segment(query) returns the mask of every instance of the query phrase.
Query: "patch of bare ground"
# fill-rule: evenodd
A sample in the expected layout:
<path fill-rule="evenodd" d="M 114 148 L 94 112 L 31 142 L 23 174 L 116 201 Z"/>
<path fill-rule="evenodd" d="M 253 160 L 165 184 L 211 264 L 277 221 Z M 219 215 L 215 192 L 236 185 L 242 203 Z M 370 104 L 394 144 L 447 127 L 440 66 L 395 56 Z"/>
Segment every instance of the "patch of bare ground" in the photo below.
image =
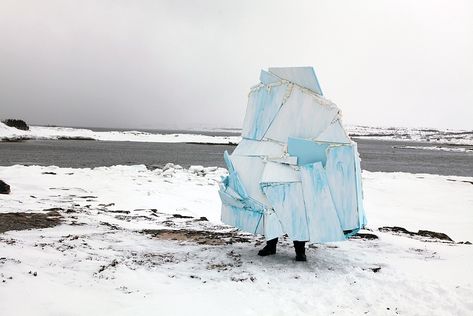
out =
<path fill-rule="evenodd" d="M 29 213 L 25 212 L 7 213 L 0 213 L 0 233 L 15 230 L 20 230 L 39 229 L 53 227 L 61 223 L 62 217 L 57 210 L 52 210 L 42 213 Z"/>
<path fill-rule="evenodd" d="M 173 230 L 171 229 L 158 229 L 154 230 L 143 230 L 142 232 L 146 234 L 150 235 L 155 238 L 167 240 L 184 241 L 194 242 L 198 244 L 209 245 L 221 245 L 237 243 L 247 243 L 251 241 L 249 236 L 243 235 L 237 231 L 223 232 L 208 231 L 202 230 L 180 229 Z"/>

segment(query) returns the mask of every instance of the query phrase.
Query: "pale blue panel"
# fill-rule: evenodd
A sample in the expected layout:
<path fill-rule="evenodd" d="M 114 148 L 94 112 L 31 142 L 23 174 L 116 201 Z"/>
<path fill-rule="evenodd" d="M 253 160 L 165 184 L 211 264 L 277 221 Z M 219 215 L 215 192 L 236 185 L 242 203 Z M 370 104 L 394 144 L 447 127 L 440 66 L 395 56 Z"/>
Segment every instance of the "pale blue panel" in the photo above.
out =
<path fill-rule="evenodd" d="M 246 188 L 244 187 L 237 171 L 234 171 L 222 180 L 223 189 L 221 185 L 221 191 L 227 195 L 228 197 L 243 203 L 245 209 L 262 212 L 266 208 L 263 204 L 256 200 L 251 197 L 247 192 Z M 228 204 L 233 205 L 230 201 Z M 225 202 L 223 198 L 221 202 Z"/>
<path fill-rule="evenodd" d="M 314 139 L 316 141 L 330 142 L 335 143 L 340 143 L 349 144 L 352 142 L 351 141 L 344 129 L 339 119 L 330 124 L 323 132 Z"/>
<path fill-rule="evenodd" d="M 328 148 L 327 153 L 327 162 L 325 168 L 331 193 L 340 221 L 343 230 L 350 230 L 358 228 L 359 223 L 357 200 L 355 168 L 355 164 L 352 146 L 350 145 L 341 145 Z"/>
<path fill-rule="evenodd" d="M 275 67 L 267 69 L 271 73 L 281 78 L 313 91 L 314 92 L 320 95 L 323 95 L 313 67 Z"/>
<path fill-rule="evenodd" d="M 238 199 L 231 195 L 225 192 L 226 191 L 219 190 L 218 192 L 222 202 L 223 203 L 227 205 L 228 205 L 240 208 L 244 208 L 245 205 L 243 203 L 241 198 L 239 199 Z"/>
<path fill-rule="evenodd" d="M 288 84 L 280 84 L 282 85 L 269 86 L 263 86 L 256 89 L 250 93 L 245 117 L 242 130 L 242 137 L 250 139 L 261 140 L 282 106 L 284 98 L 288 88 Z"/>
<path fill-rule="evenodd" d="M 263 234 L 263 213 L 245 209 L 235 207 L 230 205 L 222 204 L 221 217 L 223 223 L 233 226 L 243 231 L 248 232 L 254 234 Z"/>
<path fill-rule="evenodd" d="M 223 178 L 222 182 L 225 188 L 230 188 L 239 195 L 243 199 L 247 199 L 249 196 L 245 188 L 242 183 L 237 171 L 236 171 L 230 156 L 226 150 L 224 153 L 224 160 L 227 166 L 228 172 L 229 170 L 229 175 Z"/>
<path fill-rule="evenodd" d="M 237 170 L 233 164 L 232 159 L 225 151 L 224 157 L 226 162 L 229 169 L 234 171 L 229 173 L 229 175 L 223 178 L 220 187 L 220 192 L 219 192 L 222 202 L 225 204 L 239 208 L 243 207 L 244 209 L 252 211 L 262 212 L 265 210 L 265 206 L 260 202 L 252 197 L 249 193 L 247 189 L 244 185 Z M 255 182 L 255 186 L 259 189 L 259 182 Z M 266 199 L 262 193 L 262 192 L 259 193 Z M 248 187 L 252 189 L 253 185 Z M 244 157 L 247 158 L 253 158 L 251 157 Z M 246 176 L 249 173 L 245 173 Z"/>
<path fill-rule="evenodd" d="M 271 141 L 263 141 L 265 140 L 260 141 L 248 139 L 242 139 L 233 152 L 231 156 L 259 156 L 278 157 L 282 157 L 284 153 L 284 145 Z"/>
<path fill-rule="evenodd" d="M 339 109 L 333 104 L 328 101 L 316 97 L 302 90 L 298 87 L 294 86 L 290 95 L 287 100 L 281 108 L 278 114 L 263 137 L 283 143 L 287 142 L 288 137 L 311 139 L 315 138 L 330 126 L 333 121 L 339 118 Z"/>
<path fill-rule="evenodd" d="M 224 180 L 225 185 L 230 188 L 240 196 L 244 199 L 249 197 L 249 196 L 245 188 L 242 184 L 241 180 L 237 172 L 235 171 L 234 171 L 228 175 Z"/>
<path fill-rule="evenodd" d="M 227 150 L 225 150 L 224 153 L 224 162 L 226 163 L 228 172 L 231 173 L 235 170 L 234 169 L 232 162 L 231 162 L 229 154 Z"/>
<path fill-rule="evenodd" d="M 277 215 L 274 211 L 269 211 L 264 214 L 264 233 L 266 240 L 270 240 L 272 239 L 281 237 L 284 233 L 281 224 Z"/>
<path fill-rule="evenodd" d="M 303 190 L 303 194 L 306 207 L 307 217 L 310 239 L 311 242 L 328 242 L 345 240 L 345 239 L 331 195 L 325 170 L 320 162 L 301 166 L 301 175 Z"/>
<path fill-rule="evenodd" d="M 302 187 L 300 182 L 295 182 L 293 183 L 267 184 L 262 188 L 265 193 L 280 221 L 284 232 L 293 240 L 300 241 L 307 241 L 309 238 L 305 208 L 302 193 Z"/>
<path fill-rule="evenodd" d="M 359 227 L 362 228 L 366 226 L 367 222 L 366 215 L 363 204 L 362 178 L 359 153 L 358 154 L 357 145 L 354 141 L 352 144 L 353 152 L 353 154 L 355 158 L 355 167 L 356 185 L 357 201 L 357 205 L 359 220 Z"/>
<path fill-rule="evenodd" d="M 298 138 L 288 137 L 288 153 L 293 156 L 298 156 L 298 166 L 316 162 L 321 162 L 324 166 L 326 163 L 326 150 L 330 145 L 327 143 L 317 143 L 310 140 Z"/>
<path fill-rule="evenodd" d="M 266 71 L 262 70 L 261 71 L 260 76 L 260 80 L 262 84 L 266 85 L 279 82 L 282 80 L 280 78 Z"/>
<path fill-rule="evenodd" d="M 233 165 L 238 174 L 241 184 L 244 188 L 248 195 L 250 197 L 255 200 L 264 205 L 270 205 L 266 197 L 261 190 L 259 183 L 265 166 L 264 160 L 260 157 L 238 156 L 231 155 L 230 158 Z"/>

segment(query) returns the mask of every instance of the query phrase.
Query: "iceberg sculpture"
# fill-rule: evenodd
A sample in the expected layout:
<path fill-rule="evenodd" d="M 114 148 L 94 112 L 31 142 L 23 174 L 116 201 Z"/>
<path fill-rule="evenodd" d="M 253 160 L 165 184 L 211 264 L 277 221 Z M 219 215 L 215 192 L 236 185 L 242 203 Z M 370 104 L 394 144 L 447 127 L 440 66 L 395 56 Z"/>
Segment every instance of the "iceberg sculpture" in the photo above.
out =
<path fill-rule="evenodd" d="M 356 144 L 347 135 L 341 123 L 340 111 L 336 105 L 324 98 L 316 76 L 312 67 L 292 67 L 288 68 L 269 68 L 267 72 L 262 69 L 259 84 L 251 88 L 242 131 L 242 139 L 231 155 L 226 151 L 224 157 L 229 173 L 220 184 L 219 194 L 222 201 L 222 221 L 247 232 L 264 235 L 267 241 L 287 234 L 292 240 L 315 242 L 319 243 L 344 240 L 354 234 L 366 224 L 365 213 L 363 209 L 360 160 Z"/>

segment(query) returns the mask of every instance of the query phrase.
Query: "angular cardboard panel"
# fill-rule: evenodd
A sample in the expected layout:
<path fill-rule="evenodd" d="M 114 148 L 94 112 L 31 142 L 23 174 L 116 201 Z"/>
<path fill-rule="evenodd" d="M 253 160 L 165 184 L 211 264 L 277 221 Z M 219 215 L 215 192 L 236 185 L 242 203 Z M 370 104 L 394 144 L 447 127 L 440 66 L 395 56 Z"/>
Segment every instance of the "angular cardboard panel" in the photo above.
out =
<path fill-rule="evenodd" d="M 230 158 L 235 169 L 237 171 L 242 184 L 249 197 L 255 200 L 264 205 L 270 206 L 270 205 L 266 197 L 261 190 L 259 183 L 262 176 L 265 165 L 263 161 L 260 157 L 238 156 L 231 156 Z"/>
<path fill-rule="evenodd" d="M 269 72 L 262 70 L 261 71 L 260 76 L 260 80 L 262 84 L 267 85 L 276 83 L 281 82 L 281 78 L 278 77 L 274 75 Z"/>
<path fill-rule="evenodd" d="M 244 231 L 249 232 L 255 234 L 260 234 L 264 233 L 263 226 L 263 213 L 244 209 L 224 204 L 222 204 L 221 215 L 222 222 L 235 227 Z"/>
<path fill-rule="evenodd" d="M 333 122 L 320 134 L 313 140 L 317 141 L 337 143 L 349 144 L 352 142 L 351 141 L 341 124 L 340 120 L 338 119 Z"/>
<path fill-rule="evenodd" d="M 294 182 L 292 183 L 270 183 L 263 186 L 263 190 L 271 204 L 281 223 L 282 228 L 292 240 L 301 241 L 308 241 L 309 237 L 305 207 L 302 192 L 302 187 L 300 182 Z"/>
<path fill-rule="evenodd" d="M 280 237 L 285 234 L 282 228 L 281 223 L 276 213 L 272 210 L 267 212 L 264 215 L 264 233 L 266 240 L 269 240 Z"/>
<path fill-rule="evenodd" d="M 260 141 L 248 139 L 242 139 L 238 145 L 233 151 L 232 155 L 237 156 L 255 156 L 278 157 L 282 157 L 284 153 L 284 145 L 282 144 L 271 141 Z"/>
<path fill-rule="evenodd" d="M 320 95 L 323 95 L 318 81 L 313 68 L 311 67 L 272 67 L 268 68 L 269 72 L 281 78 L 294 83 L 300 86 L 308 89 Z"/>
<path fill-rule="evenodd" d="M 261 140 L 282 106 L 289 87 L 286 83 L 281 85 L 269 86 L 262 86 L 258 87 L 249 94 L 249 99 L 242 132 L 242 137 L 257 140 Z"/>
<path fill-rule="evenodd" d="M 218 192 L 222 203 L 227 205 L 232 206 L 239 208 L 244 208 L 244 203 L 243 205 L 242 199 L 234 198 L 236 197 L 231 195 L 226 192 L 219 190 Z"/>
<path fill-rule="evenodd" d="M 356 229 L 359 223 L 358 214 L 355 171 L 355 162 L 351 145 L 344 145 L 331 147 L 327 151 L 327 162 L 325 168 L 331 193 L 338 216 L 343 230 L 349 230 Z"/>
<path fill-rule="evenodd" d="M 309 164 L 309 163 L 320 162 L 324 165 L 326 164 L 326 151 L 330 144 L 331 143 L 317 143 L 311 140 L 289 137 L 288 140 L 288 154 L 298 157 L 298 166 Z"/>
<path fill-rule="evenodd" d="M 340 241 L 345 239 L 331 195 L 325 170 L 320 162 L 317 162 L 312 164 L 308 164 L 301 167 L 301 175 L 303 190 L 303 195 L 306 208 L 310 239 L 311 242 L 321 242 Z"/>
<path fill-rule="evenodd" d="M 365 212 L 363 204 L 362 178 L 360 159 L 359 154 L 357 149 L 357 145 L 354 141 L 352 145 L 353 151 L 353 153 L 355 161 L 355 170 L 356 182 L 357 204 L 357 208 L 359 219 L 359 223 L 358 227 L 361 228 L 367 225 L 367 221 Z"/>
<path fill-rule="evenodd" d="M 325 130 L 334 120 L 338 118 L 339 109 L 332 104 L 323 104 L 316 98 L 302 91 L 300 88 L 294 87 L 290 95 L 269 127 L 264 137 L 273 140 L 286 143 L 289 136 L 308 139 L 315 138 Z"/>
<path fill-rule="evenodd" d="M 275 162 L 270 162 L 266 162 L 260 182 L 261 184 L 270 183 L 281 183 L 296 182 L 300 182 L 300 178 L 299 174 L 292 166 Z"/>

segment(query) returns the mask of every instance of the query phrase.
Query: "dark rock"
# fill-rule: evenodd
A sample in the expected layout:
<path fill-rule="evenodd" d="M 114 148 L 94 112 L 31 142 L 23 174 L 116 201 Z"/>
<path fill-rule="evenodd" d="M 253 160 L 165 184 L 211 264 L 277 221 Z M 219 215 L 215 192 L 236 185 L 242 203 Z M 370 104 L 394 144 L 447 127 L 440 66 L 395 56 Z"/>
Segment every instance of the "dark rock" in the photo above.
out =
<path fill-rule="evenodd" d="M 368 233 L 358 233 L 351 238 L 356 239 L 360 239 L 373 240 L 378 239 L 378 236 L 374 234 Z"/>
<path fill-rule="evenodd" d="M 10 192 L 10 186 L 4 182 L 5 181 L 0 180 L 0 194 L 9 194 Z"/>
<path fill-rule="evenodd" d="M 171 215 L 175 218 L 186 219 L 194 218 L 191 216 L 187 216 L 179 214 L 175 214 Z"/>
<path fill-rule="evenodd" d="M 42 172 L 42 174 L 47 175 L 56 175 L 56 173 L 54 172 Z"/>
<path fill-rule="evenodd" d="M 394 227 L 384 226 L 386 227 L 382 227 L 378 228 L 379 231 L 384 232 L 392 232 L 412 236 L 425 237 L 442 241 L 454 242 L 453 241 L 449 236 L 444 233 L 437 232 L 426 230 L 420 230 L 416 233 L 417 232 L 412 232 L 402 227 L 392 226 Z"/>
<path fill-rule="evenodd" d="M 1 122 L 5 124 L 5 125 L 16 128 L 21 130 L 25 130 L 25 131 L 29 130 L 29 126 L 27 125 L 25 121 L 16 119 L 7 119 Z"/>
<path fill-rule="evenodd" d="M 417 234 L 417 235 L 421 236 L 426 237 L 443 240 L 449 241 L 453 241 L 449 236 L 443 233 L 436 232 L 425 230 L 419 230 Z"/>
<path fill-rule="evenodd" d="M 414 233 L 409 231 L 406 229 L 402 227 L 392 226 L 394 227 L 384 226 L 386 227 L 382 227 L 378 228 L 379 231 L 384 232 L 392 232 L 406 234 L 410 235 L 414 235 Z"/>

